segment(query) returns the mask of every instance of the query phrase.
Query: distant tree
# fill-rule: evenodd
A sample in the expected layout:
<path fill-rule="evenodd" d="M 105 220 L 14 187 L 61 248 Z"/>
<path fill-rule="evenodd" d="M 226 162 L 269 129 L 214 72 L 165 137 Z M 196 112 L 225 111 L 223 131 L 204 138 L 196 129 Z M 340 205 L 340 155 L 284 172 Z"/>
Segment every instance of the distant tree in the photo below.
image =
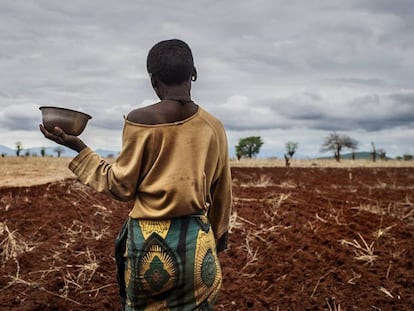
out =
<path fill-rule="evenodd" d="M 352 148 L 352 160 L 355 160 L 356 158 L 356 148 Z"/>
<path fill-rule="evenodd" d="M 58 146 L 54 148 L 54 152 L 56 152 L 58 157 L 62 156 L 61 155 L 64 151 L 63 147 L 59 146 Z"/>
<path fill-rule="evenodd" d="M 8 153 L 3 153 L 2 152 L 1 157 L 5 157 L 7 154 Z"/>
<path fill-rule="evenodd" d="M 40 151 L 41 156 L 44 157 L 46 154 L 46 148 L 44 147 L 42 147 Z"/>
<path fill-rule="evenodd" d="M 20 155 L 21 150 L 22 152 L 23 147 L 22 142 L 18 141 L 16 143 L 16 156 L 19 157 Z"/>
<path fill-rule="evenodd" d="M 405 161 L 409 161 L 413 160 L 413 155 L 409 154 L 405 154 L 404 153 L 403 158 Z"/>
<path fill-rule="evenodd" d="M 236 151 L 236 155 L 238 161 L 239 160 L 242 158 L 242 154 L 241 151 Z M 236 147 L 237 149 L 237 146 Z"/>
<path fill-rule="evenodd" d="M 378 149 L 377 152 L 378 155 L 381 160 L 386 160 L 386 151 L 383 149 Z"/>
<path fill-rule="evenodd" d="M 344 134 L 343 135 L 337 134 L 335 131 L 328 136 L 324 139 L 321 150 L 322 152 L 333 151 L 335 160 L 339 162 L 341 158 L 340 155 L 341 151 L 345 148 L 354 150 L 357 149 L 358 143 L 357 141 L 349 136 Z"/>
<path fill-rule="evenodd" d="M 287 142 L 285 146 L 286 146 L 286 152 L 289 157 L 292 158 L 295 153 L 296 153 L 298 146 L 298 142 L 294 142 L 288 141 L 290 142 Z"/>
<path fill-rule="evenodd" d="M 286 152 L 284 155 L 286 167 L 289 167 L 290 165 L 290 161 L 295 153 L 297 149 L 298 145 L 298 143 L 297 142 L 293 142 L 289 141 L 290 142 L 287 142 L 285 146 L 286 148 Z"/>
<path fill-rule="evenodd" d="M 248 137 L 239 139 L 239 143 L 235 146 L 236 150 L 236 154 L 239 160 L 242 157 L 246 157 L 251 158 L 257 155 L 260 151 L 260 149 L 263 144 L 263 142 L 260 136 L 252 136 Z"/>
<path fill-rule="evenodd" d="M 377 154 L 376 148 L 374 142 L 371 142 L 372 151 L 371 152 L 373 162 L 376 162 L 376 158 Z"/>

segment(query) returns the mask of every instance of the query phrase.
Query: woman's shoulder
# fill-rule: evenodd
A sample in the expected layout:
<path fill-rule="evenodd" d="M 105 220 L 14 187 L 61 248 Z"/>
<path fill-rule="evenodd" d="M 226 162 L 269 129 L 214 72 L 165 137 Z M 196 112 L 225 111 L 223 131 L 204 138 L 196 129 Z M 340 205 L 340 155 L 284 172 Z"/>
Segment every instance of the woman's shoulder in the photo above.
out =
<path fill-rule="evenodd" d="M 214 127 L 215 128 L 220 128 L 220 129 L 224 127 L 222 121 L 212 114 L 206 110 L 204 109 L 200 109 L 200 114 L 205 121 L 210 124 L 210 126 Z"/>
<path fill-rule="evenodd" d="M 135 109 L 129 112 L 126 118 L 126 120 L 134 123 L 143 124 L 152 124 L 156 115 L 154 113 L 154 108 L 155 104 L 152 105 L 143 107 Z"/>

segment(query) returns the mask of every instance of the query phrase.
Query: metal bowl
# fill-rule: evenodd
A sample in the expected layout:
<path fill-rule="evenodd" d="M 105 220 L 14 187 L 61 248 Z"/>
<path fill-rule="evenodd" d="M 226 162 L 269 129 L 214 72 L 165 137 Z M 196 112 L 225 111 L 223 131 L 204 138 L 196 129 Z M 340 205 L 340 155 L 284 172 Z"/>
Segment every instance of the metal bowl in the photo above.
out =
<path fill-rule="evenodd" d="M 44 106 L 39 108 L 41 110 L 43 122 L 44 127 L 49 131 L 52 131 L 55 126 L 60 127 L 66 134 L 77 136 L 81 134 L 85 128 L 88 120 L 92 118 L 91 116 L 82 112 L 77 111 L 65 108 L 56 107 L 48 106 Z"/>

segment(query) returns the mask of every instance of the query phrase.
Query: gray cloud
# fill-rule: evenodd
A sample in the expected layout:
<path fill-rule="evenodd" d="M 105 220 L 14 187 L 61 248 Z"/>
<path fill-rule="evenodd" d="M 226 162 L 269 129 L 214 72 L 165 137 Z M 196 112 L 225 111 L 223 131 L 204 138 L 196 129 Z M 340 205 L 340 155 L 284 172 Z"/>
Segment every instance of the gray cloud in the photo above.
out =
<path fill-rule="evenodd" d="M 8 105 L 1 109 L 0 116 L 0 128 L 5 128 L 11 130 L 38 130 L 38 125 L 41 121 L 40 113 L 36 106 L 25 101 L 25 99 L 20 99 L 17 104 L 15 100 L 11 100 L 12 104 Z"/>
<path fill-rule="evenodd" d="M 251 102 L 245 97 L 232 97 L 222 106 L 217 109 L 226 126 L 233 130 L 252 129 L 269 129 L 273 128 L 288 129 L 303 127 L 319 130 L 338 131 L 364 130 L 369 132 L 383 130 L 390 130 L 405 126 L 414 127 L 414 93 L 397 93 L 381 95 L 374 94 L 356 97 L 344 102 L 339 101 L 333 102 L 328 98 L 316 93 L 308 92 L 282 98 L 274 98 L 256 102 Z"/>
<path fill-rule="evenodd" d="M 387 81 L 383 79 L 377 78 L 368 78 L 370 77 L 364 78 L 357 78 L 359 77 L 349 78 L 344 77 L 340 78 L 334 78 L 330 80 L 325 81 L 334 83 L 338 85 L 357 85 L 377 87 L 387 85 Z"/>
<path fill-rule="evenodd" d="M 306 125 L 311 128 L 329 130 L 356 130 L 375 131 L 391 129 L 404 126 L 414 127 L 414 93 L 394 93 L 396 94 L 376 95 L 370 95 L 353 98 L 351 102 L 338 103 L 334 106 L 329 107 L 328 100 L 316 94 L 303 94 L 303 96 L 290 98 L 281 101 L 275 110 L 284 115 L 289 119 L 296 120 Z"/>
<path fill-rule="evenodd" d="M 365 10 L 368 12 L 378 12 L 384 14 L 392 14 L 398 16 L 410 16 L 414 14 L 414 8 L 412 4 L 412 1 L 408 0 L 398 0 L 390 2 L 391 1 L 383 0 L 372 1 L 368 0 L 356 0 L 352 2 L 354 6 Z"/>

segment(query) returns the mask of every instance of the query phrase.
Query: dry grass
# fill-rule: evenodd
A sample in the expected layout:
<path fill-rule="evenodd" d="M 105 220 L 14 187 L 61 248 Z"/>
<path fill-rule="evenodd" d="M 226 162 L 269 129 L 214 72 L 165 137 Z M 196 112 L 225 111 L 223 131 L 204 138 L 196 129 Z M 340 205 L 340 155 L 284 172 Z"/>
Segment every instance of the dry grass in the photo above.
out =
<path fill-rule="evenodd" d="M 372 265 L 377 258 L 378 256 L 374 254 L 374 247 L 375 241 L 374 241 L 369 244 L 366 241 L 360 233 L 358 233 L 358 235 L 362 243 L 361 243 L 355 239 L 353 241 L 349 241 L 344 239 L 340 240 L 340 244 L 343 245 L 350 246 L 354 248 L 355 258 L 356 260 L 361 261 L 367 264 Z"/>
<path fill-rule="evenodd" d="M 240 184 L 240 187 L 247 187 L 249 188 L 254 187 L 252 188 L 259 187 L 268 187 L 272 185 L 273 183 L 270 175 L 259 175 L 259 177 L 255 179 L 253 179 L 248 182 Z"/>
<path fill-rule="evenodd" d="M 74 220 L 69 228 L 64 228 L 64 230 L 68 233 L 69 237 L 68 241 L 72 243 L 79 240 L 80 239 L 85 240 L 87 239 L 100 240 L 106 236 L 109 235 L 109 226 L 103 227 L 102 229 L 98 230 L 96 229 L 92 226 L 81 222 L 77 220 Z"/>
<path fill-rule="evenodd" d="M 35 289 L 39 291 L 42 291 L 56 297 L 69 301 L 77 305 L 82 305 L 81 303 L 75 300 L 58 293 L 48 290 L 37 282 L 27 281 L 21 278 L 17 276 L 9 276 L 12 280 L 7 287 L 14 286 L 12 285 L 19 284 L 24 285 L 30 288 Z"/>
<path fill-rule="evenodd" d="M 384 216 L 382 215 L 386 215 L 386 210 L 383 208 L 378 204 L 373 204 L 375 205 L 369 204 L 364 204 L 357 206 L 351 208 L 358 210 L 363 211 L 377 215 Z"/>
<path fill-rule="evenodd" d="M 265 217 L 269 218 L 271 223 L 274 223 L 275 219 L 278 215 L 281 206 L 290 199 L 291 194 L 290 193 L 284 194 L 285 193 L 280 193 L 279 195 L 271 199 L 266 199 L 265 202 L 269 207 L 268 209 L 263 212 L 265 216 Z"/>
<path fill-rule="evenodd" d="M 88 284 L 91 280 L 96 271 L 99 266 L 94 254 L 87 249 L 86 252 L 80 252 L 80 255 L 85 255 L 86 259 L 86 263 L 82 265 L 68 265 L 65 267 L 74 270 L 74 273 L 67 269 L 64 277 L 63 275 L 63 280 L 64 286 L 57 292 L 48 290 L 42 283 L 44 276 L 49 273 L 59 271 L 63 269 L 63 267 L 54 267 L 48 270 L 30 272 L 30 274 L 41 274 L 41 278 L 37 278 L 37 281 L 27 280 L 20 277 L 20 266 L 16 258 L 15 260 L 17 267 L 15 275 L 9 275 L 10 280 L 7 286 L 1 289 L 0 290 L 1 291 L 15 285 L 23 285 L 28 287 L 71 302 L 77 305 L 82 305 L 81 303 L 69 297 L 70 289 L 72 286 L 77 290 L 90 293 L 95 292 L 96 296 L 100 289 L 111 286 L 115 286 L 117 284 L 108 284 L 96 289 L 84 290 L 84 286 Z"/>
<path fill-rule="evenodd" d="M 255 234 L 250 231 L 247 231 L 245 237 L 245 241 L 238 247 L 242 250 L 245 251 L 246 255 L 246 262 L 242 269 L 239 272 L 242 276 L 247 277 L 254 277 L 257 275 L 254 273 L 243 273 L 246 269 L 247 268 L 251 266 L 255 266 L 259 259 L 258 252 L 260 247 L 256 247 L 256 249 L 253 249 L 252 245 L 255 238 Z"/>
<path fill-rule="evenodd" d="M 241 221 L 241 217 L 238 216 L 236 210 L 233 210 L 230 216 L 229 227 L 229 233 L 232 233 L 233 229 L 241 229 L 243 226 L 243 222 Z"/>
<path fill-rule="evenodd" d="M 327 305 L 329 311 L 342 311 L 341 305 L 336 303 L 336 301 L 335 297 L 333 297 L 329 299 L 326 299 Z"/>
<path fill-rule="evenodd" d="M 65 285 L 62 290 L 65 293 L 64 296 L 67 296 L 70 287 L 73 286 L 78 290 L 82 290 L 86 284 L 90 282 L 99 266 L 99 264 L 94 253 L 87 248 L 86 251 L 79 252 L 76 256 L 81 262 L 85 262 L 83 264 L 71 265 L 65 265 L 66 273 L 63 278 Z"/>
<path fill-rule="evenodd" d="M 25 241 L 17 231 L 11 231 L 5 222 L 1 222 L 0 225 L 0 236 L 1 240 L 0 245 L 0 249 L 1 251 L 0 256 L 3 263 L 11 259 L 16 259 L 18 255 L 25 252 L 29 252 L 34 249 L 34 246 L 29 245 L 29 243 Z"/>
<path fill-rule="evenodd" d="M 390 203 L 386 206 L 381 206 L 379 203 L 375 204 L 365 204 L 357 206 L 351 208 L 362 211 L 371 213 L 377 215 L 383 216 L 385 215 L 397 218 L 397 219 L 409 222 L 414 222 L 414 203 L 410 201 L 407 196 L 403 201 L 398 201 Z"/>
<path fill-rule="evenodd" d="M 98 295 L 101 289 L 112 286 L 118 286 L 114 283 L 105 285 L 98 288 L 91 288 L 89 285 L 96 272 L 100 265 L 93 251 L 88 248 L 84 251 L 78 251 L 74 256 L 80 264 L 64 264 L 61 261 L 62 252 L 57 250 L 52 257 L 53 259 L 53 265 L 50 269 L 30 272 L 29 275 L 37 275 L 36 280 L 24 279 L 20 276 L 20 265 L 17 257 L 21 254 L 26 252 L 30 252 L 34 247 L 29 245 L 18 233 L 9 229 L 5 223 L 0 223 L 0 236 L 2 239 L 0 243 L 1 251 L 1 258 L 3 263 L 11 259 L 15 261 L 16 265 L 16 271 L 15 275 L 9 275 L 10 280 L 6 286 L 0 290 L 1 291 L 15 285 L 23 285 L 36 290 L 45 292 L 56 297 L 69 301 L 81 306 L 81 303 L 70 298 L 71 291 L 78 291 Z M 57 291 L 48 290 L 43 282 L 45 276 L 53 272 L 61 272 L 62 276 L 63 286 Z M 94 238 L 87 230 L 86 232 L 80 231 L 75 232 L 68 230 L 68 236 L 81 234 L 83 237 Z M 63 245 L 62 248 L 67 248 L 68 245 Z M 104 232 L 97 236 L 105 234 Z"/>
<path fill-rule="evenodd" d="M 323 167 L 345 168 L 360 167 L 414 167 L 414 161 L 392 160 L 384 161 L 382 160 L 374 162 L 370 160 L 351 160 L 345 159 L 338 162 L 332 159 L 311 159 L 307 160 L 303 159 L 292 159 L 290 167 Z M 243 159 L 239 160 L 231 159 L 231 166 L 236 167 L 285 167 L 285 159 Z"/>
<path fill-rule="evenodd" d="M 80 303 L 76 301 L 58 293 L 48 290 L 38 282 L 34 282 L 29 280 L 25 280 L 20 277 L 20 265 L 18 260 L 18 256 L 23 253 L 32 251 L 35 248 L 32 246 L 21 237 L 19 233 L 15 231 L 11 231 L 4 222 L 0 224 L 0 234 L 1 240 L 0 244 L 1 252 L 1 259 L 3 263 L 9 260 L 13 260 L 16 264 L 16 271 L 15 275 L 9 275 L 10 281 L 7 286 L 1 289 L 0 290 L 1 291 L 6 289 L 17 284 L 23 285 L 37 290 L 45 292 L 49 294 L 60 298 L 65 299 L 74 303 L 80 305 Z M 57 267 L 53 267 L 55 268 L 49 270 L 43 271 L 38 271 L 41 272 L 42 276 L 53 271 L 57 271 Z M 39 279 L 41 280 L 44 278 L 42 277 Z"/>
<path fill-rule="evenodd" d="M 280 208 L 287 202 L 291 202 L 290 193 L 279 193 L 273 197 L 260 199 L 240 198 L 235 197 L 235 205 L 230 218 L 230 228 L 229 232 L 236 234 L 243 237 L 243 241 L 237 248 L 241 250 L 245 255 L 245 261 L 243 267 L 237 272 L 241 277 L 248 278 L 252 278 L 257 276 L 256 269 L 257 267 L 263 259 L 263 253 L 267 248 L 272 247 L 271 236 L 276 232 L 290 229 L 292 227 L 278 224 L 279 212 Z M 242 217 L 237 214 L 237 209 L 239 205 L 251 201 L 261 202 L 265 205 L 264 216 L 269 220 L 265 222 L 276 223 L 271 226 L 267 226 L 262 223 L 254 223 Z M 258 241 L 265 243 L 264 247 L 257 246 Z M 263 183 L 263 179 L 259 178 L 258 182 L 253 184 L 255 185 Z"/>

